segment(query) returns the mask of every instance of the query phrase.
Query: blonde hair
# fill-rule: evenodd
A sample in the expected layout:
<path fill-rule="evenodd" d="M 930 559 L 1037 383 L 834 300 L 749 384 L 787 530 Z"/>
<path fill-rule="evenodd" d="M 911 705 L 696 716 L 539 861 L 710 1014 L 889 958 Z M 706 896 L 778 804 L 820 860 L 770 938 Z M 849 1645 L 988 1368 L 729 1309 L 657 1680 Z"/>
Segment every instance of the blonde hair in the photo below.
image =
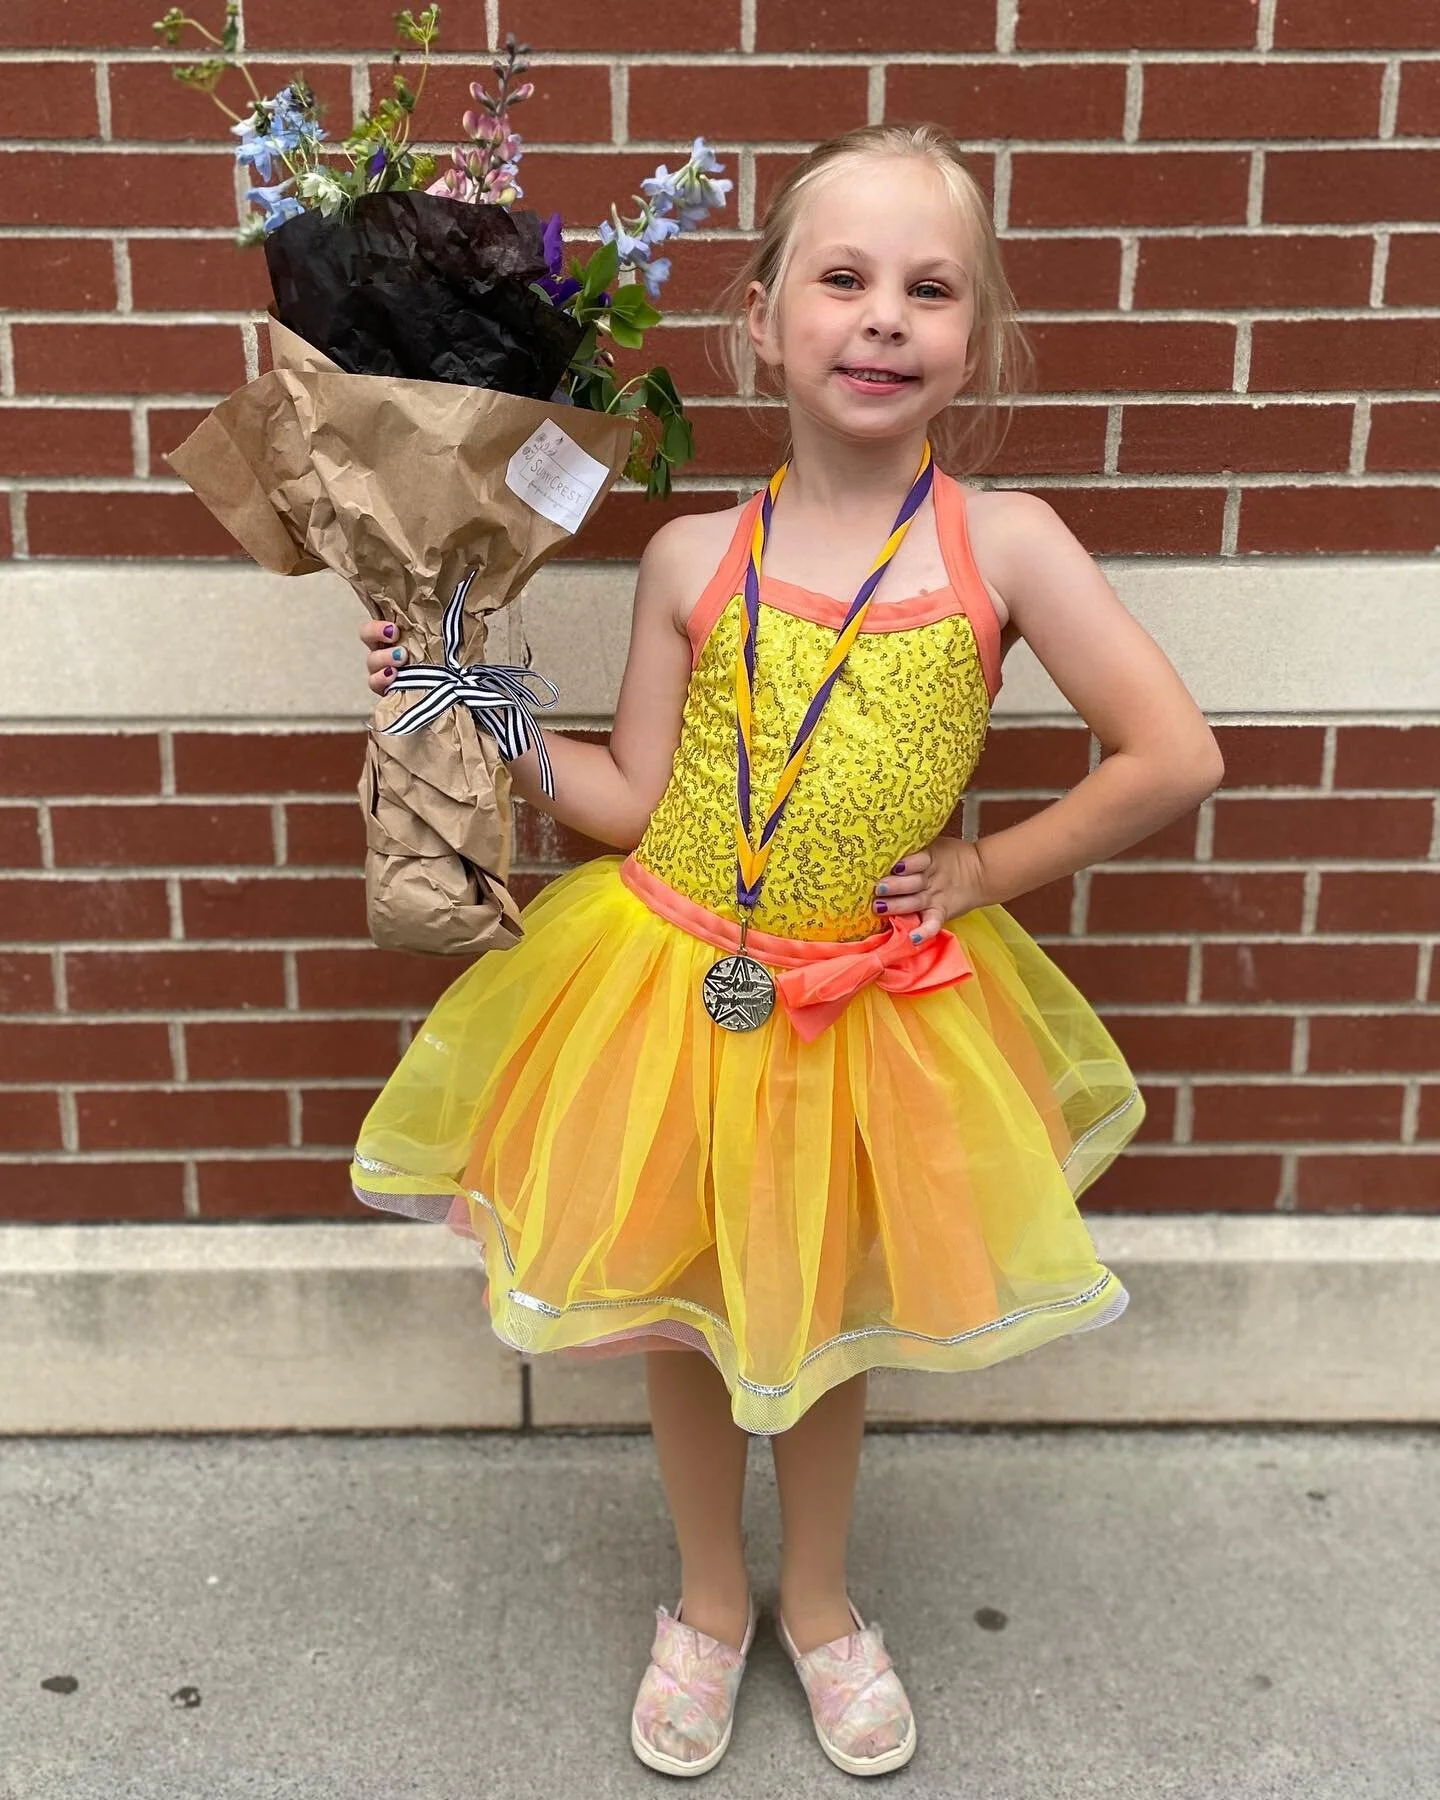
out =
<path fill-rule="evenodd" d="M 767 208 L 759 237 L 744 267 L 725 290 L 720 303 L 730 322 L 720 346 L 727 371 L 741 392 L 752 392 L 757 362 L 748 336 L 746 293 L 757 282 L 773 302 L 786 276 L 804 203 L 819 182 L 862 159 L 885 155 L 923 160 L 938 172 L 966 227 L 972 247 L 971 276 L 974 312 L 969 351 L 973 369 L 965 402 L 948 407 L 932 425 L 932 441 L 939 464 L 957 475 L 976 473 L 987 467 L 1008 432 L 1015 395 L 1030 382 L 1033 360 L 1001 262 L 998 243 L 987 203 L 954 138 L 936 124 L 888 124 L 859 127 L 817 145 L 783 181 Z"/>

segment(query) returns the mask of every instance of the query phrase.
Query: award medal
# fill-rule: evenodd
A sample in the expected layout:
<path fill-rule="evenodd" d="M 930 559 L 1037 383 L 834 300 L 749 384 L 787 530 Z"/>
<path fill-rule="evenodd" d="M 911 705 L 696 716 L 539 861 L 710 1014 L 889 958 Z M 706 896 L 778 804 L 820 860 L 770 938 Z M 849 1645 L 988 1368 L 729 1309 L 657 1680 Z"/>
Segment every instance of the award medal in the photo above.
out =
<path fill-rule="evenodd" d="M 750 837 L 752 741 L 761 566 L 776 497 L 790 466 L 784 463 L 767 485 L 753 531 L 743 593 L 744 607 L 735 676 L 737 724 L 737 905 L 741 929 L 738 950 L 714 962 L 704 977 L 701 998 L 714 1024 L 731 1031 L 749 1031 L 762 1025 L 773 1012 L 777 988 L 771 971 L 745 952 L 751 919 L 760 896 L 774 835 L 805 761 L 818 721 L 861 627 L 874 592 L 931 487 L 934 474 L 932 454 L 927 441 L 916 476 L 890 534 L 849 609 L 787 755 L 774 797 L 755 848 Z"/>

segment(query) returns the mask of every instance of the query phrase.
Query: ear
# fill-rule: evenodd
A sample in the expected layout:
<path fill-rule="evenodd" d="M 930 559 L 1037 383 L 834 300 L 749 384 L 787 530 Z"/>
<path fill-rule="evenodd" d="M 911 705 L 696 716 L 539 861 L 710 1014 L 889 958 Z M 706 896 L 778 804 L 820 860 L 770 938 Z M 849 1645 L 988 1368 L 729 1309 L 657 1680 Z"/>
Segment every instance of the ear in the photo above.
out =
<path fill-rule="evenodd" d="M 772 369 L 780 367 L 781 357 L 773 317 L 766 289 L 758 282 L 750 282 L 743 301 L 747 331 L 757 361 Z"/>

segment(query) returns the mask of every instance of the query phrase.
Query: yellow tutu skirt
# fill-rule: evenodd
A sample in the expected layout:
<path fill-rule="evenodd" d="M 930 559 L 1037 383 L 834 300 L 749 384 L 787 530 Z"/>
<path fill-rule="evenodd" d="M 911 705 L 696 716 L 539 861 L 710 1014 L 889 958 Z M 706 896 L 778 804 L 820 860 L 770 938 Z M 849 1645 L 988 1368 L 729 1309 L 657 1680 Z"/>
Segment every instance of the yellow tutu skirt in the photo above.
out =
<path fill-rule="evenodd" d="M 350 1172 L 357 1196 L 369 1205 L 440 1221 L 479 1242 L 489 1280 L 487 1300 L 497 1336 L 521 1351 L 600 1353 L 672 1345 L 704 1350 L 725 1376 L 737 1425 L 754 1434 L 787 1430 L 827 1388 L 873 1366 L 936 1370 L 973 1369 L 1118 1317 L 1128 1296 L 1101 1264 L 1074 1201 L 1141 1126 L 1145 1105 L 1119 1050 L 1083 996 L 1002 907 L 984 907 L 950 922 L 976 973 L 955 985 L 912 996 L 864 986 L 827 1030 L 805 1042 L 780 1006 L 760 1029 L 736 1034 L 716 1028 L 701 1003 L 702 977 L 721 952 L 650 909 L 620 878 L 620 857 L 599 857 L 553 883 L 525 910 L 523 942 L 472 964 L 442 995 L 365 1119 Z"/>

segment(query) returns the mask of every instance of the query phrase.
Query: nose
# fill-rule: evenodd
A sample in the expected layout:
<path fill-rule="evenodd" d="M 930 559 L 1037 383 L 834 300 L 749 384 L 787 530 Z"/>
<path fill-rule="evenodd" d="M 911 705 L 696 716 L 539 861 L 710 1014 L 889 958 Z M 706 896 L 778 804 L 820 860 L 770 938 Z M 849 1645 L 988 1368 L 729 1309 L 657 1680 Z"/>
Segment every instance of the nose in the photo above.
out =
<path fill-rule="evenodd" d="M 896 344 L 905 340 L 908 335 L 903 306 L 898 299 L 877 291 L 873 295 L 864 330 L 866 338 L 871 342 L 880 341 Z"/>

